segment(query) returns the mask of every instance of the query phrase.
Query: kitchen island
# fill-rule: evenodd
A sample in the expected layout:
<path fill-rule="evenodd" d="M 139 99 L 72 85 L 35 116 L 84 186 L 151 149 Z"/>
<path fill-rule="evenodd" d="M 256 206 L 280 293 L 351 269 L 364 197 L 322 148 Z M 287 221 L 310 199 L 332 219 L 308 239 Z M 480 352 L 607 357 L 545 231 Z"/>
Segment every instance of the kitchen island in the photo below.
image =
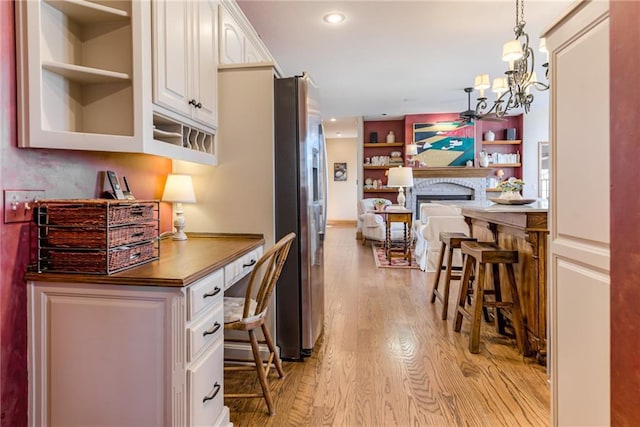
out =
<path fill-rule="evenodd" d="M 514 267 L 526 328 L 529 350 L 541 364 L 546 362 L 547 319 L 547 242 L 549 231 L 547 219 L 548 205 L 546 201 L 538 201 L 525 205 L 504 205 L 491 202 L 457 201 L 449 203 L 460 207 L 465 218 L 470 227 L 472 236 L 480 241 L 493 242 L 507 249 L 518 251 L 519 261 Z"/>
<path fill-rule="evenodd" d="M 28 298 L 29 425 L 156 426 L 229 426 L 229 412 L 223 401 L 223 299 L 224 291 L 248 275 L 263 252 L 264 239 L 262 235 L 190 235 L 187 241 L 161 240 L 159 259 L 112 275 L 45 273 L 30 272 L 26 274 Z"/>

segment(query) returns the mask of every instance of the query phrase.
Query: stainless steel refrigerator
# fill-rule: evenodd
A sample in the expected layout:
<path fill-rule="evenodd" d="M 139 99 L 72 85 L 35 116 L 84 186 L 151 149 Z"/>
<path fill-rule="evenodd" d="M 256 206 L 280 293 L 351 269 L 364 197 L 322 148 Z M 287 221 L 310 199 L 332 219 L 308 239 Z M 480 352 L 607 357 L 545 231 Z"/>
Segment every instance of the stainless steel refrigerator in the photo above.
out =
<path fill-rule="evenodd" d="M 276 241 L 291 231 L 298 235 L 293 244 L 276 288 L 276 341 L 283 359 L 299 360 L 309 356 L 323 328 L 324 318 L 324 257 L 323 246 L 326 223 L 327 175 L 325 141 L 320 114 L 317 104 L 316 88 L 307 75 L 275 79 L 275 227 Z"/>

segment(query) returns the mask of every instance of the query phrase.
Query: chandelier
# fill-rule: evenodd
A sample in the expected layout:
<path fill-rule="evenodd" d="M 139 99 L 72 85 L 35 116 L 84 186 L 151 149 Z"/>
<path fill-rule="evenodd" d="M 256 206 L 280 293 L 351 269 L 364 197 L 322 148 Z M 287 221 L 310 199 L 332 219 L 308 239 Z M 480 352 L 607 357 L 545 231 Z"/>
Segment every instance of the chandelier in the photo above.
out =
<path fill-rule="evenodd" d="M 477 100 L 475 115 L 481 119 L 488 116 L 503 117 L 509 110 L 521 108 L 528 114 L 535 96 L 530 92 L 534 88 L 540 91 L 549 90 L 548 77 L 548 61 L 541 65 L 545 70 L 546 83 L 538 81 L 534 70 L 535 66 L 534 52 L 529 43 L 529 37 L 524 28 L 526 24 L 524 17 L 524 0 L 516 0 L 516 9 L 515 20 L 516 24 L 514 28 L 515 39 L 505 43 L 503 47 L 502 59 L 510 64 L 505 72 L 505 77 L 498 77 L 493 80 L 493 85 L 490 84 L 489 74 L 480 74 L 475 77 L 474 88 L 480 91 L 480 96 Z M 497 98 L 490 108 L 483 92 L 491 87 Z M 539 51 L 547 54 L 545 39 L 541 38 Z"/>

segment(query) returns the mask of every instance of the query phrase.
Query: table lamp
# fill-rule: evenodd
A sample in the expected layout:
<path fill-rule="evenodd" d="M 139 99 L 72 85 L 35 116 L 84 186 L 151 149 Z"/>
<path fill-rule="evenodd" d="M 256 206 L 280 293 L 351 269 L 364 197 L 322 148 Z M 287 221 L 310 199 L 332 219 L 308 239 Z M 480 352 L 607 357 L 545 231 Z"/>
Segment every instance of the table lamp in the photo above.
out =
<path fill-rule="evenodd" d="M 398 205 L 404 207 L 406 200 L 404 193 L 404 187 L 409 187 L 413 186 L 413 172 L 411 167 L 403 167 L 402 166 L 395 168 L 390 168 L 388 171 L 388 178 L 387 187 L 399 187 L 398 195 L 397 199 Z"/>
<path fill-rule="evenodd" d="M 415 157 L 418 153 L 418 145 L 416 144 L 408 144 L 406 147 L 406 154 L 409 159 L 409 165 L 415 167 L 415 160 L 414 155 Z"/>
<path fill-rule="evenodd" d="M 182 203 L 195 203 L 196 200 L 191 176 L 182 174 L 169 174 L 167 178 L 162 198 L 162 201 L 167 202 L 175 203 L 176 207 L 175 211 L 176 217 L 173 224 L 176 230 L 172 237 L 173 240 L 187 240 L 187 236 L 183 230 L 185 226 L 185 220 Z"/>

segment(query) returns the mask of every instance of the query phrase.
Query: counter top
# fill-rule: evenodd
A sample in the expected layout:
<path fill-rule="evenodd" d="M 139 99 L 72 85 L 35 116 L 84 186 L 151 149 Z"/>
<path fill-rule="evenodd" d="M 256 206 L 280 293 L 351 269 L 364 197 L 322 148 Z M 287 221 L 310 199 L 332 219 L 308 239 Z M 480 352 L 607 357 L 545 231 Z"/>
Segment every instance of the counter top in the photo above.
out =
<path fill-rule="evenodd" d="M 454 201 L 438 201 L 437 203 L 457 206 L 463 209 L 466 209 L 471 211 L 486 212 L 526 213 L 533 212 L 548 212 L 548 201 L 544 199 L 539 199 L 532 203 L 524 205 L 507 205 L 499 204 L 489 201 L 475 201 L 477 200 L 463 201 L 456 200 Z"/>
<path fill-rule="evenodd" d="M 26 272 L 25 279 L 28 281 L 78 283 L 113 284 L 146 286 L 160 286 L 181 287 L 186 286 L 222 267 L 237 258 L 264 244 L 264 237 L 260 234 L 188 234 L 189 239 L 184 241 L 175 241 L 168 238 L 160 240 L 160 256 L 158 260 L 110 275 L 80 274 Z"/>

